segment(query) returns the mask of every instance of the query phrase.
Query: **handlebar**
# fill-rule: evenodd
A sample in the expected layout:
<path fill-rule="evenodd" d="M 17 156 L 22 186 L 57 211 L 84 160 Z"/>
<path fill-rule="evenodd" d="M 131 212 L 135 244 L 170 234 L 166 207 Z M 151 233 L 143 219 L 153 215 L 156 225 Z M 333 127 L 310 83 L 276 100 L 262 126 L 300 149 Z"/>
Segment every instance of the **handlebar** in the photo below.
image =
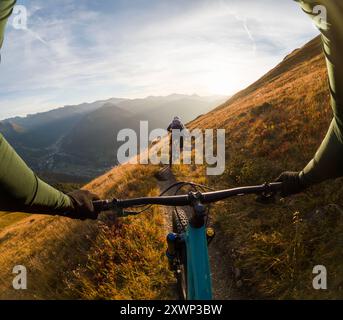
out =
<path fill-rule="evenodd" d="M 115 209 L 123 209 L 141 205 L 153 205 L 176 206 L 183 206 L 192 205 L 195 199 L 199 200 L 200 202 L 204 204 L 216 202 L 228 198 L 236 196 L 252 194 L 271 194 L 279 192 L 283 184 L 279 182 L 275 182 L 273 183 L 267 183 L 260 185 L 235 188 L 209 192 L 191 192 L 187 194 L 180 195 L 153 197 L 145 197 L 128 199 L 124 199 L 102 200 L 93 202 L 94 209 L 99 212 L 103 211 L 107 211 Z"/>

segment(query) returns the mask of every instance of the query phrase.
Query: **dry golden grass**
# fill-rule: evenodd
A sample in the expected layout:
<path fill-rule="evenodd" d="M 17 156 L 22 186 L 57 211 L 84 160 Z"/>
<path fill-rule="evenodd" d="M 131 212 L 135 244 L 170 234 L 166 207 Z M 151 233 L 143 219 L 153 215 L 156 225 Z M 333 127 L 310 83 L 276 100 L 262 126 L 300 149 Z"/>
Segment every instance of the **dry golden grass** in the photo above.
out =
<path fill-rule="evenodd" d="M 222 229 L 227 252 L 232 252 L 232 259 L 241 270 L 244 290 L 249 298 L 299 298 L 332 299 L 343 298 L 343 270 L 341 266 L 343 262 L 342 250 L 343 236 L 343 180 L 336 180 L 312 188 L 304 194 L 295 196 L 274 205 L 261 205 L 255 202 L 253 197 L 234 199 L 218 204 L 213 211 L 217 227 Z M 301 170 L 313 156 L 325 134 L 332 117 L 325 63 L 318 37 L 303 48 L 292 53 L 279 65 L 258 81 L 233 97 L 229 101 L 208 114 L 197 119 L 191 123 L 191 127 L 204 128 L 225 128 L 227 136 L 226 154 L 227 158 L 225 173 L 219 177 L 204 177 L 202 166 L 192 172 L 181 166 L 174 171 L 180 179 L 199 180 L 217 188 L 261 183 L 275 179 L 283 170 Z M 329 289 L 317 291 L 312 288 L 312 269 L 317 263 L 327 266 Z"/>
<path fill-rule="evenodd" d="M 140 299 L 165 298 L 170 297 L 173 284 L 173 278 L 168 270 L 165 255 L 165 237 L 164 218 L 154 209 L 138 217 L 126 218 L 113 225 L 99 221 L 77 221 L 66 218 L 41 215 L 15 214 L 1 214 L 0 219 L 1 226 L 0 233 L 0 299 L 98 299 Z M 104 198 L 137 196 L 157 193 L 156 184 L 154 177 L 157 168 L 151 166 L 127 165 L 115 168 L 84 187 Z M 12 288 L 12 281 L 15 276 L 12 272 L 13 267 L 20 264 L 26 266 L 28 271 L 28 290 L 17 291 Z"/>
<path fill-rule="evenodd" d="M 28 215 L 28 216 L 0 231 L 0 299 L 60 299 L 69 297 L 65 290 L 65 285 L 62 279 L 67 279 L 70 275 L 72 270 L 77 267 L 79 263 L 85 263 L 87 257 L 86 253 L 90 246 L 97 232 L 97 225 L 92 222 L 88 222 L 72 221 L 66 218 L 56 217 L 51 217 L 40 215 Z M 15 265 L 25 265 L 28 271 L 28 290 L 14 290 L 12 286 L 12 281 L 15 275 L 11 273 Z"/>
<path fill-rule="evenodd" d="M 74 271 L 75 279 L 70 284 L 71 290 L 79 297 L 83 299 L 163 299 L 173 297 L 174 280 L 171 273 L 168 269 L 165 253 L 166 248 L 165 237 L 165 218 L 159 209 L 153 208 L 137 216 L 120 219 L 113 225 L 103 224 L 100 228 L 101 230 L 88 256 L 88 263 Z M 125 165 L 115 169 L 107 175 L 97 179 L 86 187 L 96 192 L 104 198 L 118 197 L 123 198 L 142 196 L 157 195 L 156 181 L 154 177 L 159 167 L 143 165 Z M 112 183 L 107 182 L 112 175 Z"/>

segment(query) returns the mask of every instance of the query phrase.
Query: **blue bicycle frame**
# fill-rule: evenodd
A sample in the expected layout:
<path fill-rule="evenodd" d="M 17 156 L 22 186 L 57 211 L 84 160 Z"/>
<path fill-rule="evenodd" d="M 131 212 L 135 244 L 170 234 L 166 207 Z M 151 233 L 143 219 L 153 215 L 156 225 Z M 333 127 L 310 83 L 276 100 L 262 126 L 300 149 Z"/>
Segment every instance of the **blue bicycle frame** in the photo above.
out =
<path fill-rule="evenodd" d="M 208 300 L 212 299 L 212 290 L 210 268 L 208 252 L 208 246 L 205 226 L 198 228 L 194 227 L 189 223 L 185 235 L 185 240 L 187 255 L 187 300 Z"/>
<path fill-rule="evenodd" d="M 223 190 L 204 193 L 196 192 L 191 192 L 186 195 L 180 195 L 126 199 L 100 200 L 92 203 L 96 211 L 115 210 L 119 216 L 136 215 L 146 210 L 146 209 L 136 212 L 124 212 L 123 208 L 133 207 L 140 205 L 153 205 L 151 204 L 164 205 L 181 206 L 190 205 L 193 209 L 193 213 L 184 233 L 180 236 L 186 247 L 187 267 L 187 291 L 186 295 L 188 300 L 207 300 L 212 299 L 212 292 L 210 266 L 209 263 L 207 233 L 206 225 L 208 212 L 203 204 L 219 201 L 231 197 L 246 194 L 258 194 L 267 201 L 274 193 L 280 191 L 282 187 L 282 183 L 274 183 Z M 171 237 L 167 236 L 168 246 L 167 255 L 171 262 L 175 257 L 175 241 L 178 235 L 171 233 Z M 214 237 L 209 235 L 209 240 Z"/>

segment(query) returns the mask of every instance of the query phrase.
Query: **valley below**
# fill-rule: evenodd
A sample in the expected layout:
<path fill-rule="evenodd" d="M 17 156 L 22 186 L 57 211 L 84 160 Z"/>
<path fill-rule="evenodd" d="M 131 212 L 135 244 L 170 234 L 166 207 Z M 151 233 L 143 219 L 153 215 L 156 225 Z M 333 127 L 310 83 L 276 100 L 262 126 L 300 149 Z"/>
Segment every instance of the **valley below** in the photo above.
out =
<path fill-rule="evenodd" d="M 84 183 L 102 174 L 118 164 L 117 155 L 117 150 L 121 143 L 117 141 L 117 134 L 122 129 L 132 129 L 139 135 L 140 121 L 148 121 L 150 130 L 158 128 L 166 129 L 173 117 L 177 115 L 186 123 L 200 115 L 207 112 L 226 100 L 226 97 L 218 96 L 202 97 L 195 95 L 187 95 L 174 94 L 164 97 L 149 97 L 142 99 L 125 99 L 113 98 L 106 100 L 55 109 L 47 112 L 4 120 L 0 122 L 0 131 L 32 169 L 48 182 L 55 183 L 67 182 Z"/>

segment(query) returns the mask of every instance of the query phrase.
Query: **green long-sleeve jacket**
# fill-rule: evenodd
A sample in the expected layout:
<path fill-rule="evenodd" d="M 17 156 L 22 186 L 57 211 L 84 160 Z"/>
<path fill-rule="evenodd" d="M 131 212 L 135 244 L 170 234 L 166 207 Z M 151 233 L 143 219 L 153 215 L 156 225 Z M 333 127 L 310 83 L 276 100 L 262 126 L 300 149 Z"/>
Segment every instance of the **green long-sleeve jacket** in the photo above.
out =
<path fill-rule="evenodd" d="M 14 6 L 16 2 L 16 0 L 0 0 L 0 48 L 2 47 L 4 36 L 4 32 L 6 24 L 7 21 L 12 12 Z"/>
<path fill-rule="evenodd" d="M 331 103 L 334 116 L 326 136 L 314 157 L 302 171 L 300 175 L 304 182 L 308 184 L 318 183 L 327 179 L 343 176 L 343 0 L 296 0 L 301 6 L 304 12 L 313 18 L 322 35 L 323 48 L 325 53 L 329 78 L 329 83 L 331 94 Z"/>
<path fill-rule="evenodd" d="M 38 178 L 24 162 L 7 142 L 0 133 L 0 210 L 8 211 L 42 212 L 61 213 L 67 211 L 72 207 L 70 198 L 66 195 L 50 186 Z M 0 0 L 0 49 L 3 42 L 5 26 L 8 19 L 16 2 L 15 0 Z M 1 77 L 1 68 L 0 75 Z"/>

